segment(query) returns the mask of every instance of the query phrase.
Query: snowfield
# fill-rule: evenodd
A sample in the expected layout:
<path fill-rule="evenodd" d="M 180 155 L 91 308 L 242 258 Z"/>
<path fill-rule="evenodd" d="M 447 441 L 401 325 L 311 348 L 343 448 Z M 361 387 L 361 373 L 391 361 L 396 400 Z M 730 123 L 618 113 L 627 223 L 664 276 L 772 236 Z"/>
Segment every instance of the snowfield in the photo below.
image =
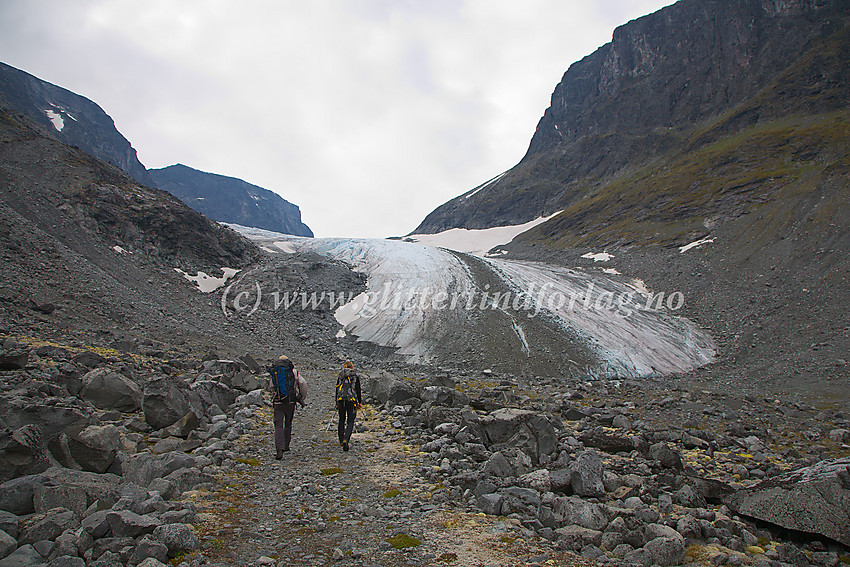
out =
<path fill-rule="evenodd" d="M 513 335 L 517 352 L 503 352 L 504 357 L 528 357 L 533 352 L 562 349 L 551 337 L 578 337 L 597 360 L 593 371 L 613 376 L 657 376 L 688 371 L 713 361 L 717 349 L 711 337 L 688 319 L 675 315 L 686 298 L 674 291 L 651 293 L 641 281 L 599 273 L 535 263 L 492 258 L 477 259 L 441 248 L 395 240 L 332 238 L 308 238 L 244 231 L 267 252 L 282 255 L 309 251 L 347 264 L 367 276 L 367 290 L 334 312 L 341 328 L 338 336 L 392 348 L 412 362 L 434 362 L 439 348 L 444 348 L 447 340 L 458 342 L 470 336 Z M 482 263 L 512 292 L 493 293 L 477 279 L 471 266 Z M 484 318 L 490 326 L 495 321 L 506 329 L 482 328 Z M 448 333 L 462 325 L 460 337 Z M 552 334 L 538 332 L 544 323 Z"/>

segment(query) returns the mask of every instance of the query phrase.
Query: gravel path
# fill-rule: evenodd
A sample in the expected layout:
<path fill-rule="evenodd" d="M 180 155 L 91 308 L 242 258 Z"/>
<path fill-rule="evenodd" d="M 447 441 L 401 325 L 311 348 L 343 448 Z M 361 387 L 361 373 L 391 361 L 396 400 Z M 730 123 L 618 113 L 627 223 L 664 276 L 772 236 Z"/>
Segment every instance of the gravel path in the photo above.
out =
<path fill-rule="evenodd" d="M 301 369 L 311 388 L 307 408 L 298 410 L 294 421 L 292 449 L 280 462 L 274 459 L 271 413 L 269 405 L 255 413 L 256 429 L 241 440 L 238 471 L 222 479 L 223 487 L 215 492 L 199 492 L 194 495 L 200 513 L 197 528 L 204 545 L 194 561 L 199 565 L 338 565 L 395 566 L 418 565 L 510 566 L 519 565 L 578 565 L 584 560 L 556 551 L 552 544 L 522 527 L 517 520 L 488 516 L 464 510 L 462 498 L 453 497 L 446 488 L 427 482 L 416 473 L 420 468 L 433 466 L 427 456 L 405 442 L 403 431 L 392 426 L 388 417 L 367 404 L 360 413 L 350 452 L 342 452 L 336 438 L 336 420 L 327 428 L 332 415 L 333 368 Z"/>

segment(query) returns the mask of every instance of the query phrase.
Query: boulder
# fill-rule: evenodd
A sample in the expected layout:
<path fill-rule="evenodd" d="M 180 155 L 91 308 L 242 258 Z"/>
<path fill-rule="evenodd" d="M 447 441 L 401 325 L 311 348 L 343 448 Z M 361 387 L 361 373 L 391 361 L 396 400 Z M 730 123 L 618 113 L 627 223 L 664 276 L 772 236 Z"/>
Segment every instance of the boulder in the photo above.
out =
<path fill-rule="evenodd" d="M 37 474 L 35 475 L 29 475 L 9 480 L 0 485 L 0 509 L 19 516 L 29 514 L 34 512 L 34 506 L 33 502 L 34 492 L 36 486 L 45 482 L 44 476 Z"/>
<path fill-rule="evenodd" d="M 196 550 L 200 547 L 200 542 L 191 527 L 185 524 L 167 524 L 157 527 L 152 534 L 153 539 L 160 542 L 168 548 L 168 556 L 172 558 L 179 554 L 187 553 Z"/>
<path fill-rule="evenodd" d="M 132 412 L 140 408 L 141 392 L 138 386 L 131 380 L 107 367 L 102 367 L 90 371 L 83 376 L 80 397 L 90 402 L 98 408 L 108 410 L 118 410 L 124 412 Z"/>
<path fill-rule="evenodd" d="M 659 463 L 662 467 L 670 469 L 682 470 L 683 466 L 680 452 L 663 442 L 659 442 L 650 446 L 649 451 L 650 457 Z"/>
<path fill-rule="evenodd" d="M 668 567 L 682 564 L 685 554 L 685 541 L 679 534 L 674 531 L 674 535 L 657 537 L 647 542 L 643 548 L 649 556 L 651 565 L 658 565 L 662 567 Z"/>
<path fill-rule="evenodd" d="M 518 480 L 518 484 L 523 487 L 535 490 L 540 493 L 550 492 L 552 487 L 551 474 L 549 470 L 545 469 L 539 469 L 521 476 Z"/>
<path fill-rule="evenodd" d="M 382 372 L 374 375 L 369 378 L 366 385 L 369 396 L 376 404 L 390 404 L 395 405 L 405 400 L 418 397 L 416 388 L 404 381 L 399 379 L 388 373 Z"/>
<path fill-rule="evenodd" d="M 161 521 L 152 516 L 137 514 L 129 510 L 121 510 L 119 511 L 111 511 L 106 515 L 106 519 L 109 524 L 113 536 L 118 537 L 126 537 L 137 538 L 144 535 L 150 534 L 163 523 Z"/>
<path fill-rule="evenodd" d="M 166 431 L 169 435 L 186 439 L 191 432 L 197 429 L 200 425 L 200 421 L 197 415 L 192 411 L 190 411 L 176 422 L 167 428 Z"/>
<path fill-rule="evenodd" d="M 21 347 L 17 347 L 12 349 L 0 349 L 0 370 L 4 371 L 15 370 L 23 370 L 26 366 L 28 362 L 30 353 L 29 349 Z"/>
<path fill-rule="evenodd" d="M 14 551 L 17 547 L 17 543 L 16 539 L 4 531 L 0 529 L 0 559 L 4 558 Z"/>
<path fill-rule="evenodd" d="M 0 560 L 0 567 L 29 567 L 44 566 L 48 564 L 38 551 L 31 544 L 26 544 L 17 549 L 4 558 Z"/>
<path fill-rule="evenodd" d="M 45 453 L 41 431 L 37 425 L 29 424 L 14 430 L 6 429 L 0 430 L 0 480 L 4 480 L 41 472 L 49 467 L 49 462 Z"/>
<path fill-rule="evenodd" d="M 542 457 L 553 454 L 557 444 L 557 438 L 555 430 L 551 423 L 543 416 L 531 411 L 512 408 L 503 408 L 483 417 L 479 421 L 477 429 L 485 445 L 492 450 L 499 450 L 503 447 L 514 447 L 526 453 L 531 459 L 534 464 L 540 464 Z"/>
<path fill-rule="evenodd" d="M 149 486 L 154 479 L 163 478 L 178 470 L 196 467 L 196 459 L 190 455 L 179 451 L 175 451 L 158 456 L 145 452 L 132 455 L 124 462 L 122 467 L 124 481 L 132 483 L 145 488 Z"/>
<path fill-rule="evenodd" d="M 89 504 L 86 492 L 78 489 L 77 487 L 51 484 L 37 484 L 34 486 L 33 499 L 34 509 L 36 513 L 43 513 L 54 508 L 66 508 L 72 510 L 78 517 L 82 517 Z"/>
<path fill-rule="evenodd" d="M 237 393 L 225 384 L 214 380 L 200 380 L 193 383 L 190 388 L 195 393 L 199 396 L 205 411 L 214 405 L 225 410 L 236 401 Z"/>
<path fill-rule="evenodd" d="M 70 455 L 74 462 L 79 464 L 82 470 L 98 473 L 105 473 L 115 460 L 118 450 L 122 447 L 120 432 L 116 426 L 110 424 L 102 426 L 94 425 L 83 428 L 68 428 L 66 445 Z"/>
<path fill-rule="evenodd" d="M 19 545 L 32 544 L 45 540 L 53 541 L 67 530 L 72 530 L 79 527 L 80 523 L 73 511 L 63 508 L 54 508 L 43 514 L 37 514 L 28 518 L 21 524 L 18 540 Z"/>
<path fill-rule="evenodd" d="M 196 410 L 196 414 L 202 414 L 200 397 L 191 391 L 187 383 L 181 379 L 174 377 L 158 376 L 146 383 L 143 393 L 141 405 L 147 423 L 155 429 L 161 429 L 172 425 L 191 411 Z"/>
<path fill-rule="evenodd" d="M 608 518 L 604 506 L 596 503 L 589 502 L 577 496 L 572 496 L 568 497 L 557 497 L 553 502 L 553 513 L 558 523 L 562 525 L 577 525 L 586 528 L 596 530 L 602 530 L 608 525 Z"/>
<path fill-rule="evenodd" d="M 469 405 L 469 397 L 464 393 L 452 388 L 441 386 L 428 386 L 423 389 L 421 395 L 422 402 L 428 402 L 434 405 L 453 407 L 464 407 Z"/>
<path fill-rule="evenodd" d="M 821 535 L 850 546 L 850 456 L 837 459 L 826 460 L 811 466 L 770 478 L 755 485 L 738 491 L 726 499 L 727 506 L 736 513 L 781 526 L 783 528 Z"/>
<path fill-rule="evenodd" d="M 587 447 L 593 447 L 610 454 L 621 452 L 628 452 L 634 449 L 634 445 L 631 438 L 628 434 L 618 431 L 608 430 L 602 427 L 597 427 L 583 432 L 579 438 Z"/>
<path fill-rule="evenodd" d="M 598 454 L 594 451 L 583 451 L 577 457 L 571 466 L 572 473 L 571 480 L 571 485 L 574 493 L 580 496 L 591 497 L 600 497 L 605 495 L 605 490 L 603 480 L 603 469 L 602 462 Z"/>
<path fill-rule="evenodd" d="M 555 530 L 559 542 L 568 549 L 575 551 L 579 551 L 586 546 L 591 545 L 598 547 L 601 545 L 603 532 L 586 528 L 576 525 L 568 525 Z"/>

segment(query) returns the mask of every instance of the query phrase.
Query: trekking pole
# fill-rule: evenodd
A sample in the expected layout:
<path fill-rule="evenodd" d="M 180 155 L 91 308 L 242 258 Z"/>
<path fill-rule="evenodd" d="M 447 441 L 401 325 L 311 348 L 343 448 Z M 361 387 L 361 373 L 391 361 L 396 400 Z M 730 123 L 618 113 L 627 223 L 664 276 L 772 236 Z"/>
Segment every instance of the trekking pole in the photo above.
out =
<path fill-rule="evenodd" d="M 332 414 L 329 420 L 325 430 L 326 432 L 329 431 L 334 419 L 334 415 Z"/>

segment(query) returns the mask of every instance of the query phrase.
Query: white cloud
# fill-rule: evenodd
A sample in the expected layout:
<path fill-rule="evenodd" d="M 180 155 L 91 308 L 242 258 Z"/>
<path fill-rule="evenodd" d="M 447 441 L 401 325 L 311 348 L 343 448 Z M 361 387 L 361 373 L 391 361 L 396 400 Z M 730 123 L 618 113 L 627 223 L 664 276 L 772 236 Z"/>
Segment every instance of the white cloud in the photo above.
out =
<path fill-rule="evenodd" d="M 17 3 L 0 0 L 0 48 L 5 62 L 95 100 L 111 115 L 149 168 L 180 162 L 203 170 L 239 177 L 277 192 L 301 207 L 304 221 L 319 235 L 374 236 L 400 235 L 411 231 L 434 207 L 513 166 L 522 157 L 552 91 L 569 65 L 609 40 L 614 27 L 671 2 L 663 0 L 608 0 L 592 3 L 558 0 L 497 1 L 369 0 L 267 1 L 172 1 L 86 0 L 67 4 L 45 0 Z"/>

